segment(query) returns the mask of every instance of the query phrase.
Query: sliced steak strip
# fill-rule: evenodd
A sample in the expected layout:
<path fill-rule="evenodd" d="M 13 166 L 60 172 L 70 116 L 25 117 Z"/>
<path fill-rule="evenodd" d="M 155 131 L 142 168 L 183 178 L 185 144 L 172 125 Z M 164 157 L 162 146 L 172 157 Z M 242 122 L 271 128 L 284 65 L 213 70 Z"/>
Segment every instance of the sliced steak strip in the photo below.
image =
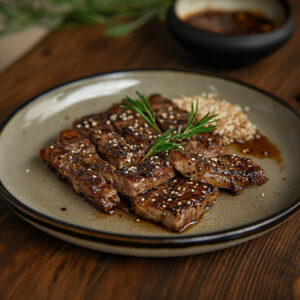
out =
<path fill-rule="evenodd" d="M 166 99 L 159 95 L 153 95 L 149 97 L 149 100 L 158 120 L 158 124 L 163 131 L 165 131 L 169 128 L 173 128 L 177 130 L 180 125 L 184 129 L 187 123 L 189 113 L 181 109 L 175 104 L 170 100 Z M 195 153 L 200 154 L 204 157 L 216 157 L 224 154 L 225 149 L 222 143 L 221 137 L 213 132 L 210 132 L 197 135 L 191 138 L 182 141 L 186 143 L 183 147 L 185 153 Z"/>
<path fill-rule="evenodd" d="M 263 169 L 248 158 L 243 158 L 233 155 L 224 155 L 217 158 L 204 158 L 198 155 L 180 153 L 176 151 L 172 151 L 169 157 L 171 163 L 177 171 L 179 171 L 183 176 L 197 180 L 204 180 L 213 185 L 219 188 L 229 189 L 233 194 L 237 194 L 241 192 L 243 188 L 253 184 L 260 185 L 266 183 L 267 178 Z"/>
<path fill-rule="evenodd" d="M 119 192 L 127 196 L 133 196 L 144 192 L 151 189 L 156 186 L 163 183 L 168 181 L 175 176 L 173 167 L 170 166 L 168 162 L 157 156 L 153 156 L 135 166 L 124 166 L 114 172 L 114 185 Z"/>
<path fill-rule="evenodd" d="M 131 165 L 140 161 L 144 157 L 145 153 L 144 147 L 138 145 L 132 144 L 128 144 L 126 140 L 121 136 L 117 133 L 112 125 L 110 120 L 107 119 L 107 113 L 102 113 L 102 114 L 86 116 L 80 119 L 74 121 L 73 128 L 83 135 L 89 138 L 92 143 L 96 145 L 97 149 L 101 155 L 117 168 L 119 168 L 125 165 Z"/>
<path fill-rule="evenodd" d="M 41 150 L 40 153 L 41 158 L 49 164 L 60 176 L 68 181 L 72 186 L 77 194 L 81 194 L 94 205 L 106 212 L 110 211 L 119 204 L 120 200 L 116 191 L 109 182 L 112 182 L 113 173 L 115 168 L 111 165 L 100 158 L 97 153 L 94 145 L 91 144 L 89 140 L 73 130 L 67 130 L 62 132 L 56 141 L 49 146 Z"/>
<path fill-rule="evenodd" d="M 225 148 L 222 144 L 222 140 L 220 136 L 217 134 L 213 132 L 209 132 L 197 135 L 187 140 L 186 139 L 186 144 L 182 147 L 184 147 L 184 152 L 187 153 L 195 154 L 199 154 L 203 157 L 207 158 L 211 158 L 226 154 L 225 153 Z"/>
<path fill-rule="evenodd" d="M 120 103 L 112 107 L 108 112 L 108 117 L 111 122 L 116 130 L 121 136 L 125 138 L 128 143 L 134 145 L 138 145 L 145 148 L 146 152 L 151 146 L 156 139 L 158 134 L 139 114 L 132 110 L 124 109 L 120 107 Z"/>
<path fill-rule="evenodd" d="M 153 95 L 148 98 L 155 113 L 157 121 L 162 131 L 166 131 L 167 129 L 172 128 L 177 129 L 180 125 L 184 129 L 187 122 L 189 116 L 188 112 L 181 109 L 175 104 L 170 100 L 166 99 L 159 95 Z"/>
<path fill-rule="evenodd" d="M 186 228 L 190 224 L 197 222 L 203 214 L 205 210 L 214 204 L 214 202 L 218 195 L 218 189 L 207 183 L 198 182 L 183 178 L 176 178 L 162 185 L 160 185 L 146 193 L 130 198 L 135 214 L 146 219 L 159 223 L 172 230 L 176 231 L 180 231 Z"/>

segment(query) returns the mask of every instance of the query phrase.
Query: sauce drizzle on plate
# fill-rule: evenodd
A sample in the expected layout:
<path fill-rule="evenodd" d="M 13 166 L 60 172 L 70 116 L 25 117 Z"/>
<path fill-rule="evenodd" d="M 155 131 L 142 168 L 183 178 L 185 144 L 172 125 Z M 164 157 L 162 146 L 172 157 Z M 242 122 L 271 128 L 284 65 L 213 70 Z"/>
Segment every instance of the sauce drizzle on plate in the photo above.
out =
<path fill-rule="evenodd" d="M 269 158 L 273 160 L 279 164 L 282 165 L 282 160 L 281 153 L 277 146 L 272 142 L 265 136 L 260 133 L 258 133 L 257 137 L 249 141 L 247 141 L 243 143 L 234 143 L 234 145 L 241 153 L 254 156 L 260 158 Z"/>

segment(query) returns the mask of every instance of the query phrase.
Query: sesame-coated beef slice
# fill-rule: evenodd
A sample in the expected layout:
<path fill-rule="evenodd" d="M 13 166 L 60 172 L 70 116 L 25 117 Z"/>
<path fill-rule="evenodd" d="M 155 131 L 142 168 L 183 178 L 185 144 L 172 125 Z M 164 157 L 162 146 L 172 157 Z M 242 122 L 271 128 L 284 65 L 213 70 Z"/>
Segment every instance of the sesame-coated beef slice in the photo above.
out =
<path fill-rule="evenodd" d="M 91 144 L 89 140 L 73 130 L 66 130 L 61 133 L 55 142 L 49 146 L 44 148 L 40 151 L 40 155 L 43 160 L 47 162 L 49 166 L 53 168 L 59 176 L 67 180 L 72 186 L 76 193 L 81 194 L 95 206 L 106 212 L 110 211 L 119 204 L 120 200 L 117 192 L 111 184 L 115 168 L 111 165 L 100 158 L 96 151 L 95 146 Z"/>
<path fill-rule="evenodd" d="M 238 194 L 246 187 L 253 184 L 260 185 L 266 183 L 267 178 L 263 169 L 248 158 L 242 158 L 235 155 L 225 155 L 215 158 L 204 158 L 198 155 L 188 154 L 172 151 L 168 158 L 173 167 L 184 176 L 196 180 L 203 180 L 219 188 L 229 189 L 234 194 Z"/>
<path fill-rule="evenodd" d="M 135 214 L 141 217 L 154 222 L 159 223 L 168 228 L 175 231 L 181 231 L 189 225 L 198 221 L 206 210 L 214 204 L 214 202 L 218 195 L 218 189 L 209 184 L 180 177 L 176 177 L 168 182 L 160 185 L 146 193 L 135 196 L 130 198 Z"/>
<path fill-rule="evenodd" d="M 158 134 L 139 114 L 132 110 L 121 108 L 119 104 L 115 104 L 112 108 L 108 110 L 108 117 L 112 124 L 116 130 L 121 136 L 125 138 L 128 143 L 134 145 L 138 145 L 142 147 L 147 151 L 158 137 Z"/>
<path fill-rule="evenodd" d="M 140 163 L 134 166 L 124 166 L 114 172 L 114 185 L 118 191 L 124 195 L 129 196 L 133 196 L 142 193 L 151 189 L 159 185 L 172 179 L 175 175 L 174 170 L 170 163 L 158 156 L 153 156 L 146 159 Z"/>
<path fill-rule="evenodd" d="M 97 149 L 102 157 L 106 159 L 117 168 L 127 165 L 132 165 L 133 163 L 137 163 L 144 157 L 145 153 L 144 147 L 140 145 L 130 144 L 115 130 L 110 121 L 107 113 L 100 113 L 102 114 L 86 116 L 82 118 L 75 120 L 73 127 L 77 131 L 90 139 L 92 143 L 96 145 Z"/>

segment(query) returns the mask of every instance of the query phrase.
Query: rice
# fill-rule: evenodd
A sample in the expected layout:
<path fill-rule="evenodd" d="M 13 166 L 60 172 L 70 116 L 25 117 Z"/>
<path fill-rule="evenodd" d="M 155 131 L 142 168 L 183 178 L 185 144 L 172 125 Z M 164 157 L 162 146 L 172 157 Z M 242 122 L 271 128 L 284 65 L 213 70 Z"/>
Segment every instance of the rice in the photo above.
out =
<path fill-rule="evenodd" d="M 257 128 L 254 124 L 250 122 L 247 116 L 239 105 L 234 105 L 225 100 L 218 99 L 218 95 L 214 93 L 202 93 L 202 95 L 197 95 L 190 97 L 182 95 L 181 98 L 171 100 L 181 108 L 189 112 L 190 112 L 191 108 L 191 103 L 193 102 L 195 106 L 197 99 L 199 107 L 198 116 L 199 119 L 205 116 L 209 111 L 211 115 L 212 114 L 218 114 L 218 118 L 217 127 L 215 131 L 217 133 L 221 136 L 225 145 L 235 142 L 244 142 L 253 139 L 256 133 Z M 249 107 L 245 107 L 245 111 L 249 111 L 251 109 Z"/>

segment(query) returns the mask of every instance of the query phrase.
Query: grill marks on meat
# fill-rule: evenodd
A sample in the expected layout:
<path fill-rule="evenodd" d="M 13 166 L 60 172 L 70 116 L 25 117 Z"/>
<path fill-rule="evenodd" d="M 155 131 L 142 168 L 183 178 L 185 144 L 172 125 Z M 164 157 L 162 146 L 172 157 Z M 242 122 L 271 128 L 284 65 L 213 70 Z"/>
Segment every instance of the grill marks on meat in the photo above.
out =
<path fill-rule="evenodd" d="M 224 155 L 217 158 L 204 158 L 197 155 L 180 153 L 173 150 L 169 157 L 172 165 L 178 171 L 184 176 L 196 180 L 203 180 L 219 188 L 229 189 L 233 194 L 237 194 L 241 192 L 243 188 L 253 184 L 260 185 L 266 183 L 267 179 L 263 169 L 248 158 L 243 158 L 233 155 Z"/>
<path fill-rule="evenodd" d="M 100 158 L 97 153 L 94 145 L 91 144 L 89 140 L 72 130 L 66 130 L 61 133 L 57 140 L 48 147 L 46 147 L 40 151 L 41 158 L 49 164 L 57 173 L 71 184 L 77 194 L 81 194 L 94 205 L 106 212 L 110 211 L 119 204 L 120 200 L 117 192 L 110 183 L 112 180 L 113 172 L 115 168 Z"/>
<path fill-rule="evenodd" d="M 124 166 L 114 172 L 114 184 L 117 190 L 123 194 L 127 196 L 134 196 L 138 194 L 142 193 L 170 180 L 175 176 L 173 167 L 167 162 L 161 158 L 157 156 L 151 156 L 141 163 L 135 166 Z"/>
<path fill-rule="evenodd" d="M 189 113 L 181 109 L 170 100 L 166 99 L 159 95 L 153 95 L 148 98 L 152 107 L 156 114 L 158 124 L 163 131 L 165 131 L 169 128 L 173 128 L 176 130 L 180 126 L 184 129 L 188 119 Z M 218 134 L 211 132 L 200 134 L 188 139 L 182 141 L 186 143 L 183 147 L 185 153 L 195 153 L 200 154 L 204 157 L 216 157 L 224 154 L 224 148 L 221 137 Z"/>
<path fill-rule="evenodd" d="M 92 143 L 96 145 L 97 149 L 102 156 L 117 168 L 139 162 L 143 158 L 145 154 L 145 149 L 141 145 L 129 144 L 127 142 L 121 135 L 116 132 L 110 121 L 107 117 L 107 113 L 101 113 L 103 114 L 93 115 L 87 116 L 80 119 L 75 120 L 73 127 L 76 130 L 81 134 L 89 138 Z"/>
<path fill-rule="evenodd" d="M 218 189 L 209 184 L 184 178 L 176 178 L 159 186 L 143 194 L 131 198 L 131 201 L 135 214 L 146 219 L 159 223 L 175 231 L 181 231 L 188 225 L 197 222 L 207 208 L 213 205 L 218 195 Z"/>

